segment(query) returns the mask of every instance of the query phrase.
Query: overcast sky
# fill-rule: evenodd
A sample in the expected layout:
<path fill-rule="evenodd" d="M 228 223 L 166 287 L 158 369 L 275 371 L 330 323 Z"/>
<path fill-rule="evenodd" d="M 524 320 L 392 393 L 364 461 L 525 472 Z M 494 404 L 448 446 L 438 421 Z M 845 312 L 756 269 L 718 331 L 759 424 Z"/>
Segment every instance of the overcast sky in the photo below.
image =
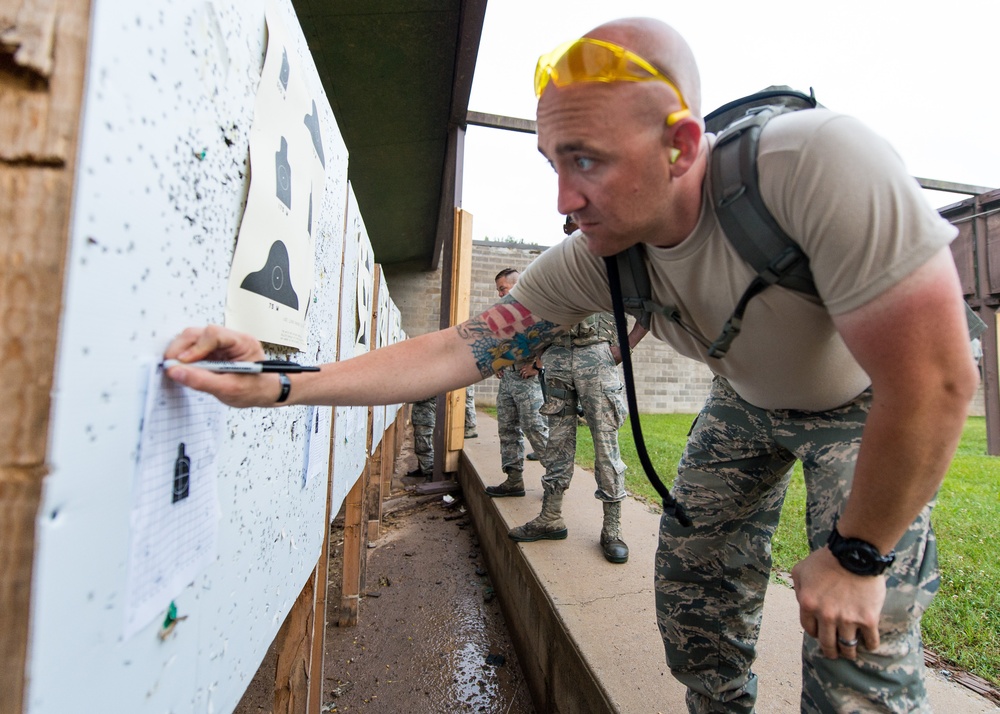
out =
<path fill-rule="evenodd" d="M 491 0 L 488 4 L 469 110 L 535 119 L 532 75 L 538 56 L 608 20 L 623 16 L 654 16 L 676 27 L 692 46 L 701 70 L 704 111 L 772 84 L 786 84 L 806 92 L 812 86 L 820 102 L 832 109 L 857 116 L 892 143 L 914 176 L 981 186 L 1000 187 L 1000 87 L 995 80 L 1000 66 L 1000 0 L 963 0 L 920 2 L 909 0 L 846 0 L 818 3 L 807 0 L 699 1 L 632 0 L 617 3 L 595 0 Z M 462 207 L 473 214 L 473 239 L 514 237 L 528 243 L 551 244 L 562 238 L 562 218 L 556 210 L 556 175 L 537 151 L 534 135 L 470 126 L 466 138 Z M 938 208 L 964 197 L 927 191 L 928 200 Z"/>

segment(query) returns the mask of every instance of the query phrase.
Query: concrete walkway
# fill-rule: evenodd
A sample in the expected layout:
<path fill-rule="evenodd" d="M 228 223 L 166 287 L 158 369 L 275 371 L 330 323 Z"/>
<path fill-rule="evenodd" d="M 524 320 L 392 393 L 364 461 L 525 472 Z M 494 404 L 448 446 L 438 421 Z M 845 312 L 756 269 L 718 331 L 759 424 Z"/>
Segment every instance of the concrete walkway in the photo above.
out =
<path fill-rule="evenodd" d="M 655 618 L 652 572 L 660 513 L 629 497 L 623 504 L 623 533 L 630 548 L 630 560 L 622 566 L 605 562 L 599 544 L 603 507 L 593 496 L 593 474 L 578 468 L 564 499 L 564 516 L 570 532 L 566 540 L 516 544 L 507 537 L 507 530 L 535 517 L 540 509 L 542 467 L 536 462 L 525 462 L 526 497 L 493 499 L 484 495 L 483 488 L 503 481 L 495 419 L 478 413 L 479 438 L 466 441 L 459 476 L 469 510 L 479 534 L 481 549 L 539 712 L 611 712 L 667 714 L 686 712 L 683 689 L 668 672 Z M 772 584 L 767 592 L 755 671 L 759 678 L 758 711 L 779 714 L 799 712 L 801 630 L 795 596 L 790 587 Z M 1000 707 L 931 671 L 926 679 L 934 711 L 951 714 L 998 713 Z"/>

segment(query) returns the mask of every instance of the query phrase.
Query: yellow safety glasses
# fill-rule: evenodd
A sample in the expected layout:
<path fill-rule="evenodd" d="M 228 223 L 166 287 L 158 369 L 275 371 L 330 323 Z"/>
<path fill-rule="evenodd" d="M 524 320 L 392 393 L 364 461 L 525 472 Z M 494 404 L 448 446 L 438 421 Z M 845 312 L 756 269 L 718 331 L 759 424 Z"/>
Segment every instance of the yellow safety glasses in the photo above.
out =
<path fill-rule="evenodd" d="M 672 112 L 666 119 L 667 125 L 672 125 L 681 119 L 690 115 L 690 110 L 681 92 L 672 80 L 640 56 L 613 43 L 589 38 L 581 38 L 560 45 L 550 52 L 540 57 L 535 70 L 534 85 L 536 97 L 541 97 L 550 80 L 559 88 L 578 82 L 600 82 L 660 80 L 670 86 L 680 101 L 682 109 Z"/>

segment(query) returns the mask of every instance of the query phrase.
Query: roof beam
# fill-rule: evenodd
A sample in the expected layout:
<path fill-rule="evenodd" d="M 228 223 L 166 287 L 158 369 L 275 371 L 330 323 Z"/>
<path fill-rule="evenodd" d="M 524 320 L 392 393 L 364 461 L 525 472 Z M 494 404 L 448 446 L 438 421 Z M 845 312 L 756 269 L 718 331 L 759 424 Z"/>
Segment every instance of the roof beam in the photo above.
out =
<path fill-rule="evenodd" d="M 989 192 L 993 190 L 992 188 L 925 178 L 915 177 L 921 187 L 925 189 L 955 193 L 973 195 L 977 195 Z"/>
<path fill-rule="evenodd" d="M 533 134 L 537 133 L 535 120 L 524 119 L 480 112 L 469 111 L 466 118 L 467 124 L 491 128 L 495 128 Z"/>

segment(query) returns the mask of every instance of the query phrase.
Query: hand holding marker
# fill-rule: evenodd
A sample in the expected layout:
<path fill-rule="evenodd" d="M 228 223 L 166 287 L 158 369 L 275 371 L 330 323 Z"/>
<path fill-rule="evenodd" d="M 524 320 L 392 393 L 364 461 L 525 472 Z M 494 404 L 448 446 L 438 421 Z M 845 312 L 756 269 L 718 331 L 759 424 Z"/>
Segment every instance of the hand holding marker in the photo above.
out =
<path fill-rule="evenodd" d="M 311 375 L 299 374 L 305 372 L 321 373 L 321 366 L 306 366 L 283 360 L 268 360 L 261 344 L 256 338 L 215 325 L 199 329 L 190 328 L 174 339 L 165 351 L 162 366 L 168 376 L 184 386 L 212 394 L 222 402 L 233 407 L 263 407 L 287 404 L 292 386 L 290 376 L 308 382 Z"/>
<path fill-rule="evenodd" d="M 200 361 L 185 363 L 175 359 L 168 359 L 163 361 L 162 365 L 165 370 L 175 366 L 193 367 L 219 373 L 239 373 L 246 374 L 319 372 L 321 367 L 315 366 L 307 366 L 292 362 L 280 360 L 268 360 L 251 362 L 241 361 Z"/>

